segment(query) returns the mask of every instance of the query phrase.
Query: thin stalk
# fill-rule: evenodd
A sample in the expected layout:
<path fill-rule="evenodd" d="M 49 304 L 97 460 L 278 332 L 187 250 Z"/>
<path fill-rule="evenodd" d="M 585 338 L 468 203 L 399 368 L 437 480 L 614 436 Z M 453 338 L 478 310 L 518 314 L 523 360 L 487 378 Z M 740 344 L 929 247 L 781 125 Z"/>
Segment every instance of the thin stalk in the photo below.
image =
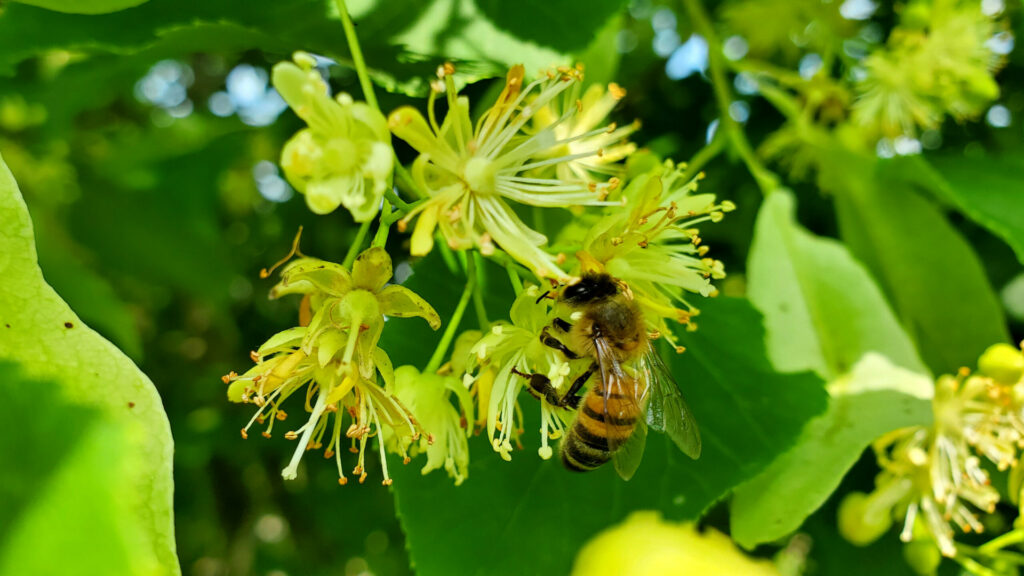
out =
<path fill-rule="evenodd" d="M 375 94 L 372 82 L 369 75 L 357 37 L 354 24 L 351 19 L 346 5 L 345 0 L 335 0 L 337 5 L 345 32 L 347 42 L 349 47 L 360 84 L 366 100 L 374 109 L 380 110 Z"/>
<path fill-rule="evenodd" d="M 724 148 L 726 138 L 723 131 L 717 131 L 712 140 L 712 141 L 698 151 L 687 163 L 681 181 L 688 182 L 698 175 L 703 167 L 720 154 Z"/>
<path fill-rule="evenodd" d="M 725 72 L 724 55 L 720 41 L 700 0 L 682 0 L 693 22 L 695 30 L 706 39 L 709 49 L 709 71 L 715 96 L 720 112 L 720 129 L 725 131 L 729 138 L 733 148 L 744 162 L 763 194 L 768 195 L 779 187 L 778 177 L 764 166 L 756 156 L 740 125 L 730 116 L 729 109 L 733 100 Z"/>
<path fill-rule="evenodd" d="M 481 331 L 485 331 L 489 328 L 490 324 L 488 320 L 483 298 L 483 282 L 480 280 L 479 275 L 483 273 L 483 263 L 480 255 L 475 251 L 470 254 L 468 259 L 474 262 L 476 266 L 476 272 L 478 276 L 476 285 L 474 289 L 473 300 L 475 310 L 479 326 Z"/>
<path fill-rule="evenodd" d="M 1000 550 L 1008 546 L 1024 542 L 1024 531 L 1020 530 L 1013 530 L 997 537 L 981 545 L 977 548 L 978 552 L 982 554 L 988 555 Z"/>
<path fill-rule="evenodd" d="M 430 374 L 435 373 L 440 367 L 449 347 L 454 339 L 457 331 L 469 302 L 473 295 L 477 281 L 476 267 L 474 258 L 467 258 L 467 281 L 461 297 L 441 339 L 423 373 Z"/>
<path fill-rule="evenodd" d="M 418 199 L 428 198 L 430 195 L 420 188 L 414 180 L 411 175 L 395 155 L 394 161 L 396 174 L 397 174 L 398 178 L 407 190 Z"/>
<path fill-rule="evenodd" d="M 358 230 L 355 238 L 350 246 L 343 262 L 343 267 L 350 269 L 362 246 L 368 233 L 372 220 L 369 220 L 361 224 Z"/>

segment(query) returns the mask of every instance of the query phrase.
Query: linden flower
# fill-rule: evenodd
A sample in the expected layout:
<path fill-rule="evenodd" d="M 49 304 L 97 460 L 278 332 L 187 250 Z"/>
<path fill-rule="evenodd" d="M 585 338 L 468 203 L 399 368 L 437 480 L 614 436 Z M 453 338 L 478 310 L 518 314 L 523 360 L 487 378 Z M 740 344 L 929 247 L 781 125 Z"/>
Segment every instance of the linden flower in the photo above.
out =
<path fill-rule="evenodd" d="M 578 109 L 578 113 L 561 122 L 563 112 L 557 109 L 556 101 L 539 110 L 534 118 L 534 126 L 538 131 L 552 125 L 556 139 L 568 142 L 563 149 L 551 149 L 550 156 L 573 156 L 595 150 L 601 150 L 602 154 L 585 156 L 540 169 L 541 172 L 554 172 L 558 179 L 565 181 L 580 180 L 598 180 L 621 175 L 624 171 L 621 162 L 636 150 L 636 144 L 624 140 L 640 127 L 638 120 L 624 127 L 618 127 L 613 123 L 606 125 L 606 118 L 627 93 L 616 83 L 611 83 L 606 88 L 596 84 L 590 86 L 580 99 L 570 104 Z"/>
<path fill-rule="evenodd" d="M 521 449 L 518 438 L 522 432 L 523 418 L 518 402 L 519 393 L 528 383 L 528 375 L 538 373 L 546 375 L 555 389 L 560 391 L 568 386 L 567 378 L 570 373 L 578 373 L 560 352 L 543 344 L 540 339 L 541 331 L 552 323 L 550 299 L 544 298 L 537 286 L 530 286 L 517 297 L 510 311 L 511 324 L 504 323 L 496 324 L 471 350 L 469 369 L 478 373 L 474 385 L 487 387 L 487 431 L 493 447 L 505 460 L 510 460 L 513 438 Z M 537 452 L 544 459 L 550 458 L 553 452 L 548 439 L 559 439 L 571 419 L 571 412 L 551 405 L 541 397 L 541 446 Z"/>
<path fill-rule="evenodd" d="M 686 298 L 687 292 L 711 297 L 717 293 L 710 280 L 725 277 L 722 262 L 706 257 L 709 248 L 700 245 L 700 238 L 694 226 L 707 221 L 717 222 L 736 207 L 731 201 L 716 203 L 713 194 L 693 194 L 697 187 L 697 178 L 685 183 L 681 178 L 681 171 L 667 160 L 662 168 L 635 178 L 623 193 L 629 210 L 611 211 L 591 228 L 583 244 L 584 252 L 579 255 L 583 268 L 602 269 L 625 282 L 643 311 L 650 330 L 675 342 L 665 318 L 686 324 L 699 312 Z"/>
<path fill-rule="evenodd" d="M 393 393 L 417 418 L 424 429 L 431 432 L 430 437 L 411 438 L 403 435 L 394 441 L 411 443 L 409 451 L 412 456 L 425 451 L 428 460 L 420 472 L 424 475 L 442 466 L 457 485 L 461 485 L 468 475 L 469 453 L 467 437 L 471 432 L 468 424 L 473 421 L 473 403 L 469 392 L 458 378 L 450 375 L 422 374 L 413 366 L 402 366 L 395 370 Z M 453 406 L 450 399 L 453 394 L 457 400 L 459 408 Z"/>
<path fill-rule="evenodd" d="M 612 148 L 626 133 L 613 127 L 560 136 L 558 132 L 573 124 L 578 112 L 577 106 L 560 104 L 561 115 L 534 132 L 524 129 L 540 110 L 571 97 L 582 76 L 578 69 L 561 68 L 524 85 L 524 67 L 516 66 L 509 71 L 505 86 L 494 105 L 482 114 L 475 127 L 470 119 L 469 98 L 457 96 L 452 75 L 450 64 L 442 69 L 449 110 L 440 126 L 433 116 L 434 91 L 428 104 L 429 120 L 408 105 L 395 111 L 388 117 L 391 131 L 421 153 L 412 166 L 413 177 L 430 196 L 398 223 L 403 226 L 418 216 L 410 247 L 413 255 L 424 255 L 432 249 L 434 232 L 438 227 L 452 249 L 479 248 L 485 255 L 493 251 L 496 245 L 541 277 L 569 278 L 557 265 L 555 257 L 542 250 L 547 238 L 526 226 L 505 200 L 543 207 L 563 207 L 608 204 L 604 198 L 619 185 L 616 178 L 603 183 L 582 177 L 562 178 L 557 167 L 572 162 L 584 164 L 603 155 L 602 144 Z M 591 148 L 570 147 L 589 140 Z M 615 138 L 595 140 L 601 134 L 614 134 Z M 543 173 L 553 167 L 555 176 Z"/>
<path fill-rule="evenodd" d="M 234 402 L 254 402 L 259 409 L 242 432 L 244 438 L 254 423 L 271 420 L 263 435 L 269 438 L 275 421 L 288 417 L 280 406 L 293 393 L 305 387 L 305 408 L 311 416 L 300 428 L 285 433 L 285 438 L 300 440 L 290 463 L 281 473 L 285 479 L 294 479 L 305 450 L 322 448 L 326 439 L 325 458 L 335 457 L 341 485 L 347 483 L 340 457 L 341 444 L 348 439 L 359 458 L 353 474 L 365 481 L 365 450 L 370 437 L 382 433 L 386 426 L 390 434 L 410 439 L 404 445 L 420 437 L 420 426 L 396 397 L 377 384 L 377 375 L 390 384 L 394 379 L 390 359 L 377 345 L 384 323 L 384 315 L 395 317 L 422 316 L 436 329 L 441 322 L 431 306 L 405 287 L 385 284 L 392 276 L 391 260 L 382 248 L 370 248 L 357 258 L 350 273 L 345 267 L 305 256 L 284 267 L 281 282 L 272 289 L 271 298 L 294 293 L 303 294 L 311 312 L 308 325 L 286 330 L 270 338 L 253 356 L 256 366 L 240 376 L 233 373 L 224 378 L 230 385 L 227 396 Z M 385 485 L 390 485 L 383 443 L 378 442 Z"/>
<path fill-rule="evenodd" d="M 976 3 L 968 2 L 961 5 L 916 3 L 908 6 L 903 15 L 900 27 L 893 31 L 887 49 L 875 51 L 865 61 L 866 76 L 858 86 L 861 96 L 854 109 L 854 121 L 886 137 L 916 134 L 918 128 L 937 128 L 946 112 L 958 119 L 975 116 L 985 109 L 1000 93 L 992 74 L 1002 65 L 1000 59 L 987 44 L 997 31 L 996 23 L 979 9 Z"/>
<path fill-rule="evenodd" d="M 313 67 L 315 62 L 309 54 L 295 53 L 295 64 L 288 62 L 279 63 L 273 69 L 272 81 L 274 86 L 289 105 L 310 127 L 295 133 L 282 150 L 281 165 L 288 180 L 297 190 L 305 195 L 309 209 L 318 214 L 328 214 L 341 205 L 349 210 L 356 221 L 364 222 L 373 218 L 379 210 L 384 192 L 390 186 L 393 154 L 386 120 L 381 113 L 363 102 L 355 102 L 345 93 L 334 99 L 329 98 L 327 85 Z"/>
<path fill-rule="evenodd" d="M 969 376 L 965 371 L 957 376 L 943 376 L 937 381 L 933 408 L 935 419 L 933 427 L 915 427 L 894 431 L 878 440 L 874 447 L 883 471 L 876 480 L 876 489 L 871 495 L 855 494 L 840 506 L 840 528 L 851 541 L 869 542 L 886 532 L 894 514 L 905 518 L 901 537 L 906 543 L 918 537 L 923 530 L 915 530 L 915 522 L 923 527 L 927 539 L 933 540 L 943 555 L 951 557 L 956 555 L 952 522 L 965 532 L 982 532 L 983 528 L 976 511 L 992 512 L 1000 498 L 976 452 L 1004 470 L 1017 464 L 1017 453 L 1024 439 L 1019 406 L 1014 404 L 1012 389 L 985 376 Z"/>

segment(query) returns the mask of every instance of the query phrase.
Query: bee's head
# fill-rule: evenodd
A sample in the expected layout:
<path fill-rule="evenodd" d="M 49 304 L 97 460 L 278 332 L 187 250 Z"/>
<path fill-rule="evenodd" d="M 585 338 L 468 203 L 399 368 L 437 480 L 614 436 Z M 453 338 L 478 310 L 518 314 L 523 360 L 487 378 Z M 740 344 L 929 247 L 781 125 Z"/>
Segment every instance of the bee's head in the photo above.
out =
<path fill-rule="evenodd" d="M 579 281 L 565 287 L 562 293 L 562 300 L 571 305 L 578 306 L 605 299 L 616 295 L 619 291 L 619 286 L 611 276 L 605 273 L 585 273 Z"/>

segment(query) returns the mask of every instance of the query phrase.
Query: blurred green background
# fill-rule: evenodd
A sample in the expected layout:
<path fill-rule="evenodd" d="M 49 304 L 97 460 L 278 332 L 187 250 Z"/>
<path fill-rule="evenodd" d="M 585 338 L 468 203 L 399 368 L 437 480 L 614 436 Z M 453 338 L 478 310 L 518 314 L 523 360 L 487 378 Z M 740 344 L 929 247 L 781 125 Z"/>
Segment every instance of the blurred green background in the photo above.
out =
<path fill-rule="evenodd" d="M 247 366 L 249 350 L 294 322 L 297 302 L 266 300 L 272 280 L 260 280 L 257 272 L 282 256 L 301 225 L 304 253 L 341 261 L 357 229 L 345 211 L 315 217 L 282 177 L 276 163 L 283 142 L 303 125 L 268 84 L 269 67 L 299 49 L 325 55 L 321 63 L 333 89 L 359 94 L 357 78 L 347 66 L 343 32 L 329 1 L 250 2 L 153 0 L 139 7 L 100 16 L 67 15 L 16 3 L 0 2 L 0 151 L 19 182 L 32 214 L 44 276 L 82 319 L 125 351 L 155 383 L 168 414 L 175 442 L 174 478 L 177 546 L 183 573 L 196 576 L 232 574 L 386 576 L 411 573 L 391 493 L 375 482 L 338 488 L 333 467 L 312 465 L 292 483 L 279 477 L 293 446 L 279 438 L 241 440 L 238 431 L 250 417 L 249 407 L 227 404 L 221 375 Z M 454 58 L 467 81 L 493 76 L 520 59 L 535 63 L 566 53 L 587 62 L 589 80 L 619 82 L 630 94 L 613 119 L 644 122 L 634 141 L 682 161 L 704 147 L 718 113 L 704 69 L 707 61 L 680 4 L 650 0 L 512 4 L 495 1 L 367 2 L 351 3 L 371 68 L 392 91 L 379 94 L 385 111 L 407 102 L 422 107 L 420 95 L 438 62 Z M 987 158 L 1000 154 L 1023 171 L 1020 143 L 1024 130 L 1024 59 L 1017 48 L 998 77 L 1004 95 L 975 123 L 949 123 L 920 142 L 926 152 Z M 743 294 L 744 266 L 761 195 L 750 176 L 726 155 L 709 164 L 702 187 L 742 208 L 702 234 L 730 273 L 722 289 L 727 296 Z M 953 212 L 950 218 L 984 259 L 985 268 L 1008 313 L 1016 341 L 1024 335 L 1024 276 L 1011 249 L 987 230 Z M 805 526 L 818 542 L 813 554 L 819 574 L 839 574 L 857 551 L 835 538 L 831 503 Z M 778 127 L 782 117 L 738 80 L 732 114 L 756 144 Z M 818 235 L 838 235 L 831 199 L 809 182 L 792 182 L 800 198 L 800 220 Z M 880 44 L 895 17 L 892 4 L 874 5 L 869 19 L 848 19 L 851 51 Z M 870 488 L 874 463 L 865 460 L 845 483 Z M 787 57 L 797 71 L 815 65 L 807 50 L 797 47 Z M 896 542 L 882 542 L 874 558 L 891 569 Z M 1020 31 L 1021 4 L 1007 1 L 1008 20 Z M 484 79 L 466 88 L 474 97 L 490 92 L 495 84 Z M 798 34 L 812 22 L 775 22 Z M 724 525 L 724 511 L 713 510 L 707 522 Z M 729 6 L 709 1 L 711 14 L 720 15 Z M 397 254 L 406 238 L 397 234 L 390 241 Z M 411 150 L 396 144 L 401 158 L 411 160 Z"/>

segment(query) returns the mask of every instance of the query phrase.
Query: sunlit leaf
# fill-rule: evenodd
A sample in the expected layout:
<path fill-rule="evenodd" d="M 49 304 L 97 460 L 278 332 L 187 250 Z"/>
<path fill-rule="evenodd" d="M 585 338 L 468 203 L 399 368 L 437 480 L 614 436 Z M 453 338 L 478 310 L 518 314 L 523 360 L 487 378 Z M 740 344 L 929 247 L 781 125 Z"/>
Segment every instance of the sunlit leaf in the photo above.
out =
<path fill-rule="evenodd" d="M 79 14 L 100 14 L 118 11 L 145 3 L 149 0 L 12 0 L 22 3 L 60 12 Z"/>
<path fill-rule="evenodd" d="M 12 174 L 0 159 L 0 275 L 5 279 L 0 285 L 0 359 L 17 362 L 28 378 L 55 382 L 66 397 L 75 402 L 94 407 L 104 420 L 115 424 L 124 436 L 125 447 L 117 452 L 124 458 L 123 466 L 114 468 L 123 480 L 118 496 L 137 527 L 133 544 L 143 556 L 153 556 L 165 574 L 178 572 L 172 521 L 172 444 L 168 422 L 156 390 L 146 376 L 121 352 L 86 326 L 45 282 L 37 263 L 31 221 Z M 105 451 L 106 442 L 117 442 L 116 437 L 102 435 L 94 441 L 101 443 L 88 449 Z M 76 436 L 77 430 L 66 430 L 65 435 Z M 93 458 L 88 450 L 83 458 Z"/>
<path fill-rule="evenodd" d="M 830 169 L 841 234 L 853 254 L 871 270 L 894 306 L 897 316 L 914 340 L 926 364 L 936 373 L 952 373 L 963 366 L 970 366 L 988 345 L 1008 340 L 1003 313 L 978 257 L 963 237 L 935 206 L 922 197 L 905 181 L 882 178 L 877 172 L 877 162 L 848 156 L 835 158 Z"/>
<path fill-rule="evenodd" d="M 929 378 L 893 365 L 883 356 L 869 352 L 849 373 L 829 384 L 829 408 L 825 413 L 809 422 L 794 447 L 779 457 L 757 477 L 737 489 L 731 507 L 732 536 L 742 545 L 750 547 L 760 543 L 774 541 L 798 529 L 805 519 L 825 502 L 871 442 L 883 434 L 905 426 L 930 424 L 932 383 Z"/>
<path fill-rule="evenodd" d="M 912 344 L 867 270 L 851 256 L 845 246 L 834 240 L 813 236 L 794 221 L 794 198 L 788 191 L 778 191 L 767 198 L 761 208 L 748 263 L 748 294 L 751 301 L 765 316 L 768 353 L 775 367 L 782 371 L 813 370 L 827 380 L 845 374 L 867 351 L 879 352 L 898 365 L 919 373 L 927 373 Z"/>

